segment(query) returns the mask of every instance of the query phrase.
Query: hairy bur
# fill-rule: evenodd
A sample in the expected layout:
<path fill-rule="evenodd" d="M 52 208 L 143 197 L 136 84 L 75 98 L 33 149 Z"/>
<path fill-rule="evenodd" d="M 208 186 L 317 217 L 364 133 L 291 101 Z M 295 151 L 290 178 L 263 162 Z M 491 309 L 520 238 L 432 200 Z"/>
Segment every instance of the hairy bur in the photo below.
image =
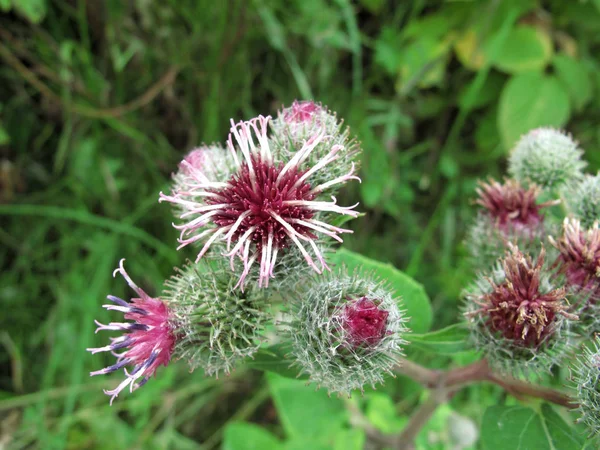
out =
<path fill-rule="evenodd" d="M 398 303 L 386 286 L 370 277 L 357 273 L 350 275 L 343 269 L 315 278 L 310 284 L 300 291 L 290 305 L 289 322 L 286 327 L 287 335 L 291 342 L 291 352 L 302 373 L 309 374 L 309 380 L 326 389 L 331 393 L 348 394 L 355 389 L 363 390 L 366 385 L 374 386 L 382 382 L 386 374 L 391 374 L 404 345 L 404 335 L 408 331 L 405 325 L 407 318 L 398 307 Z"/>
<path fill-rule="evenodd" d="M 577 316 L 569 312 L 565 287 L 554 287 L 550 282 L 550 273 L 544 265 L 545 252 L 543 248 L 536 260 L 524 254 L 515 246 L 509 245 L 510 249 L 495 272 L 487 276 L 482 276 L 476 284 L 465 293 L 466 303 L 465 315 L 469 320 L 473 339 L 477 347 L 484 351 L 492 364 L 508 372 L 512 371 L 517 374 L 538 368 L 550 368 L 560 357 L 564 356 L 568 339 L 565 333 L 565 322 L 577 320 Z"/>

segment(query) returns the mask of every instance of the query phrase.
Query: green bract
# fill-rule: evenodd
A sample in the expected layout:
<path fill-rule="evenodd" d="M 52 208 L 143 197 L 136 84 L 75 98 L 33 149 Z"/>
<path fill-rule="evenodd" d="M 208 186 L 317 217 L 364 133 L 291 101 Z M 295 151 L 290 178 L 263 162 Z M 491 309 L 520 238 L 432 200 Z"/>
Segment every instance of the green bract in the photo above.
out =
<path fill-rule="evenodd" d="M 172 324 L 178 335 L 174 356 L 187 360 L 192 369 L 202 367 L 208 375 L 218 374 L 221 370 L 227 374 L 242 360 L 253 355 L 260 347 L 265 324 L 270 318 L 269 308 L 264 291 L 252 286 L 243 291 L 235 288 L 236 280 L 231 274 L 230 269 L 219 260 L 204 260 L 198 264 L 188 264 L 167 281 L 164 296 L 174 316 Z"/>
<path fill-rule="evenodd" d="M 407 331 L 405 324 L 407 319 L 397 305 L 398 299 L 393 298 L 389 290 L 383 283 L 355 272 L 351 275 L 344 269 L 314 279 L 305 289 L 299 291 L 291 304 L 290 319 L 286 329 L 286 333 L 291 341 L 291 352 L 302 373 L 308 374 L 309 380 L 331 392 L 348 394 L 355 389 L 363 390 L 365 385 L 375 386 L 383 381 L 386 374 L 391 373 L 395 365 L 405 343 L 404 336 Z M 348 325 L 350 320 L 347 310 L 363 298 L 376 304 L 379 312 L 384 313 L 386 318 L 385 328 L 380 336 L 364 342 L 364 345 L 357 344 L 352 329 Z"/>
<path fill-rule="evenodd" d="M 569 136 L 557 130 L 550 128 L 536 128 L 525 135 L 518 141 L 509 158 L 509 174 L 522 183 L 533 182 L 547 189 L 559 188 L 582 177 L 586 162 L 582 161 L 581 157 L 583 153 L 578 147 L 577 143 Z"/>

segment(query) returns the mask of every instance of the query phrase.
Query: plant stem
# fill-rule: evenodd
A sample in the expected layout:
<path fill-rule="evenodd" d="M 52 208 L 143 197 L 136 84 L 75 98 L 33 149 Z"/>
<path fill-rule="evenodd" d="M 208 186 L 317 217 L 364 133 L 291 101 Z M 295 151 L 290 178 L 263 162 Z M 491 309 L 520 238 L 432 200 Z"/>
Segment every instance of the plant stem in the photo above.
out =
<path fill-rule="evenodd" d="M 577 408 L 577 402 L 567 395 L 557 390 L 535 385 L 508 377 L 499 377 L 493 373 L 486 360 L 482 359 L 470 365 L 445 371 L 429 369 L 408 360 L 400 360 L 396 370 L 399 373 L 407 376 L 429 388 L 434 388 L 442 385 L 446 387 L 460 387 L 479 382 L 491 382 L 503 388 L 510 394 L 519 398 L 526 397 L 539 398 L 569 408 Z"/>

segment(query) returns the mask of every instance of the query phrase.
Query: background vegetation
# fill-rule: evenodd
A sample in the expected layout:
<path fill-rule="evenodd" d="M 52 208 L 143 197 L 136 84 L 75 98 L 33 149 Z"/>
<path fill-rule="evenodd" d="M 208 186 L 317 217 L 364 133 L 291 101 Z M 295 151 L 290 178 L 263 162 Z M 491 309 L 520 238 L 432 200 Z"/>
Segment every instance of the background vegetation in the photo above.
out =
<path fill-rule="evenodd" d="M 420 394 L 420 388 L 402 377 L 388 382 L 383 388 L 349 400 L 333 398 L 295 382 L 242 367 L 225 379 L 211 380 L 198 371 L 189 375 L 184 363 L 171 365 L 135 395 L 123 395 L 111 408 L 101 389 L 116 384 L 116 379 L 90 379 L 88 373 L 102 363 L 84 350 L 96 344 L 93 319 L 106 320 L 109 315 L 100 308 L 106 294 L 125 295 L 124 283 L 109 276 L 121 257 L 127 258 L 130 273 L 148 292 L 159 293 L 162 281 L 190 254 L 176 251 L 169 206 L 157 204 L 157 193 L 167 188 L 171 174 L 182 155 L 201 142 L 224 141 L 230 121 L 271 113 L 295 99 L 316 99 L 338 113 L 361 139 L 364 151 L 361 186 L 346 192 L 344 202 L 359 201 L 366 216 L 354 222 L 355 234 L 345 241 L 348 248 L 400 268 L 424 285 L 433 305 L 433 330 L 456 321 L 459 292 L 473 275 L 461 243 L 466 225 L 475 213 L 470 202 L 477 178 L 500 175 L 508 151 L 522 133 L 541 124 L 564 127 L 579 140 L 594 173 L 600 166 L 600 1 L 553 1 L 501 0 L 484 1 L 284 0 L 170 0 L 164 1 L 0 0 L 0 300 L 0 448 L 83 449 L 211 449 L 223 444 L 227 449 L 258 448 L 363 448 L 365 426 L 389 433 L 401 429 Z M 439 411 L 417 440 L 419 448 L 478 448 L 486 443 L 459 445 L 459 437 L 480 424 L 486 406 L 515 401 L 495 387 L 482 386 L 465 389 Z M 469 351 L 446 357 L 423 357 L 431 367 L 466 363 L 474 357 Z M 239 422 L 254 422 L 262 429 Z"/>

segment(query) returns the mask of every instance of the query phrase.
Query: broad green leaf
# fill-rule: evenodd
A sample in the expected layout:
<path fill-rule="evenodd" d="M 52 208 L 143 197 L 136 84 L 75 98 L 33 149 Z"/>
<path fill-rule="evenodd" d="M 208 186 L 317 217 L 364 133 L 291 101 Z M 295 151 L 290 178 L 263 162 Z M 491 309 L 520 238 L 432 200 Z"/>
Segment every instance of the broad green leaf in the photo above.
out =
<path fill-rule="evenodd" d="M 518 26 L 511 31 L 505 40 L 494 59 L 494 64 L 501 70 L 510 73 L 518 73 L 535 70 L 543 69 L 549 62 L 552 56 L 553 50 L 551 39 L 546 32 L 529 26 Z"/>
<path fill-rule="evenodd" d="M 313 438 L 333 436 L 337 433 L 346 419 L 346 411 L 343 403 L 340 399 L 328 396 L 325 390 L 315 390 L 314 386 L 307 386 L 305 382 L 282 377 L 270 372 L 267 376 L 272 396 L 278 412 L 280 420 L 288 438 L 304 438 L 308 436 Z"/>
<path fill-rule="evenodd" d="M 276 437 L 266 430 L 254 424 L 238 422 L 232 422 L 227 425 L 224 431 L 222 450 L 279 450 L 283 448 L 282 444 Z"/>
<path fill-rule="evenodd" d="M 399 92 L 409 89 L 406 87 L 416 85 L 421 88 L 427 88 L 437 85 L 443 81 L 445 75 L 446 61 L 447 59 L 445 55 L 450 45 L 449 39 L 436 39 L 426 36 L 424 36 L 412 42 L 402 49 L 400 67 L 399 69 L 400 75 L 396 88 Z"/>
<path fill-rule="evenodd" d="M 378 277 L 383 280 L 388 282 L 393 289 L 395 294 L 401 298 L 400 306 L 410 318 L 407 326 L 414 332 L 423 333 L 429 330 L 432 320 L 432 312 L 429 299 L 422 285 L 407 275 L 387 263 L 382 263 L 346 249 L 342 248 L 330 257 L 332 263 L 340 264 L 344 264 L 350 272 L 358 268 L 363 268 L 365 273 L 373 272 Z"/>
<path fill-rule="evenodd" d="M 576 111 L 580 111 L 592 98 L 593 94 L 592 83 L 589 75 L 583 64 L 579 61 L 565 54 L 559 54 L 554 57 L 553 64 L 557 76 L 570 96 L 573 107 Z"/>
<path fill-rule="evenodd" d="M 259 370 L 275 373 L 284 377 L 298 379 L 307 379 L 308 375 L 299 376 L 299 369 L 291 367 L 293 360 L 287 359 L 285 348 L 282 344 L 276 344 L 269 347 L 262 348 L 255 354 L 253 358 L 247 362 L 247 366 Z"/>
<path fill-rule="evenodd" d="M 405 421 L 399 417 L 395 406 L 392 400 L 389 396 L 382 393 L 373 393 L 369 395 L 366 410 L 366 416 L 371 424 L 383 433 L 388 434 L 398 433 L 403 428 Z"/>
<path fill-rule="evenodd" d="M 543 126 L 561 127 L 567 122 L 570 116 L 570 106 L 568 94 L 557 79 L 553 76 L 546 75 L 540 72 L 534 72 L 517 75 L 507 82 L 501 94 L 498 115 L 498 129 L 506 149 L 510 149 L 520 137 L 531 129 Z"/>
<path fill-rule="evenodd" d="M 339 431 L 336 437 L 335 435 L 333 450 L 363 450 L 365 445 L 366 438 L 364 430 L 358 429 L 346 429 Z"/>
<path fill-rule="evenodd" d="M 541 414 L 530 408 L 522 406 L 492 406 L 487 409 L 483 418 L 481 430 L 481 441 L 485 450 L 580 450 L 582 446 L 580 438 L 552 409 L 549 405 L 542 405 Z"/>
<path fill-rule="evenodd" d="M 478 38 L 477 30 L 470 28 L 457 38 L 454 43 L 454 50 L 457 57 L 461 64 L 468 69 L 475 71 L 481 69 L 486 63 L 486 56 L 483 50 L 483 43 Z"/>
<path fill-rule="evenodd" d="M 469 334 L 468 330 L 461 324 L 454 324 L 443 329 L 424 334 L 410 334 L 408 338 L 411 347 L 418 348 L 422 350 L 435 353 L 448 355 L 467 350 L 471 347 L 467 344 L 467 338 Z"/>

